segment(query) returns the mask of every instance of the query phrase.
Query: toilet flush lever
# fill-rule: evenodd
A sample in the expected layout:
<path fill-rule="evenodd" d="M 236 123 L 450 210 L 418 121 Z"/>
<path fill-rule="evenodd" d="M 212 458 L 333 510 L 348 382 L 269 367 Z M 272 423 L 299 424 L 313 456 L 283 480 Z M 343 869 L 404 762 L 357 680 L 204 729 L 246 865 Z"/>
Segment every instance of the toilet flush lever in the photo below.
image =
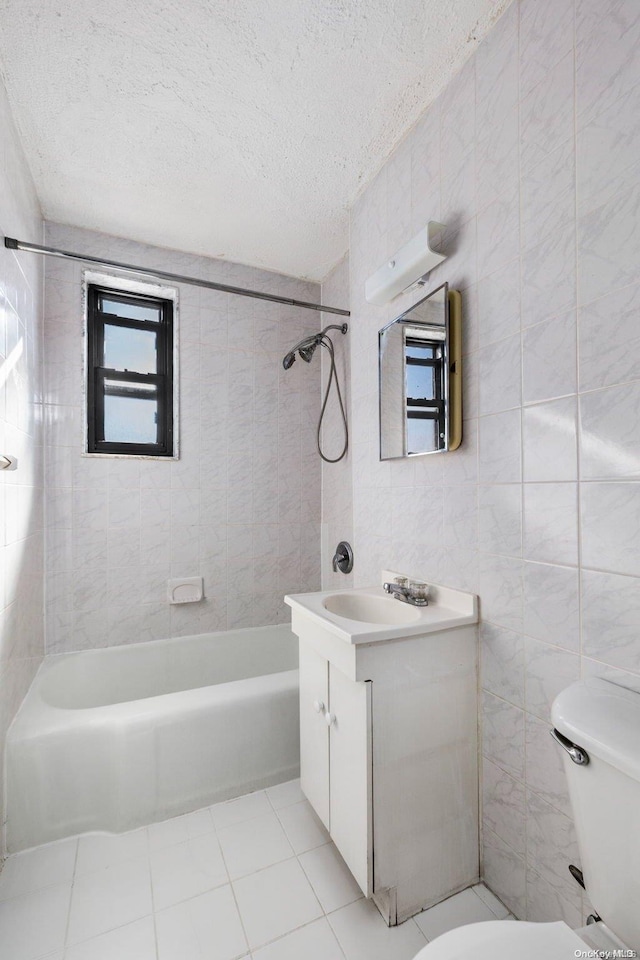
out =
<path fill-rule="evenodd" d="M 549 732 L 553 738 L 569 755 L 572 761 L 579 765 L 587 765 L 589 762 L 589 756 L 585 750 L 571 741 L 554 728 Z"/>

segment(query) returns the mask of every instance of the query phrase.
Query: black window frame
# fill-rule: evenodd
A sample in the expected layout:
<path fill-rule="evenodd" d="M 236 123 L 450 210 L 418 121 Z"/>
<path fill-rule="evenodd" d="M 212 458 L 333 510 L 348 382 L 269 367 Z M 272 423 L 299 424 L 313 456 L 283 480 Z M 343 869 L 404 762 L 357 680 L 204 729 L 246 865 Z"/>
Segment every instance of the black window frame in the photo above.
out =
<path fill-rule="evenodd" d="M 90 282 L 87 286 L 87 452 L 93 454 L 157 457 L 174 457 L 174 414 L 173 331 L 174 308 L 173 300 L 150 295 L 139 294 Z M 157 387 L 157 422 L 158 430 L 156 443 L 134 443 L 107 441 L 104 437 L 104 379 L 116 380 L 124 385 L 122 396 L 136 396 L 135 384 L 145 385 L 152 384 Z M 110 369 L 103 366 L 105 324 L 155 332 L 157 339 L 157 371 L 151 374 Z M 100 306 L 102 298 L 108 298 L 126 306 L 149 305 L 159 310 L 159 321 L 149 321 L 118 316 L 102 311 Z M 148 395 L 142 390 L 138 396 L 142 398 Z"/>
<path fill-rule="evenodd" d="M 444 449 L 446 434 L 446 406 L 444 396 L 445 368 L 445 341 L 428 341 L 416 338 L 407 337 L 405 343 L 405 367 L 414 366 L 433 369 L 434 375 L 434 396 L 430 398 L 413 398 L 408 395 L 408 387 L 406 391 L 406 419 L 423 419 L 435 421 L 437 425 L 437 445 L 433 453 Z M 407 347 L 429 345 L 433 350 L 433 358 L 407 356 Z"/>

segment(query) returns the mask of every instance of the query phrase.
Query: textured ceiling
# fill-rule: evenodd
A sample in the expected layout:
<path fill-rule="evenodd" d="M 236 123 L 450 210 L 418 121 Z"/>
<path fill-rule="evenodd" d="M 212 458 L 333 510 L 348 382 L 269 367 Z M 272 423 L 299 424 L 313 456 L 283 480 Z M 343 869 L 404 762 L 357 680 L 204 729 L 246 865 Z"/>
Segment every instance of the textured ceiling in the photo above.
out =
<path fill-rule="evenodd" d="M 159 0 L 0 0 L 0 56 L 5 82 L 46 218 L 152 243 L 241 262 L 320 280 L 348 248 L 348 207 L 417 117 L 466 59 L 510 0 Z"/>

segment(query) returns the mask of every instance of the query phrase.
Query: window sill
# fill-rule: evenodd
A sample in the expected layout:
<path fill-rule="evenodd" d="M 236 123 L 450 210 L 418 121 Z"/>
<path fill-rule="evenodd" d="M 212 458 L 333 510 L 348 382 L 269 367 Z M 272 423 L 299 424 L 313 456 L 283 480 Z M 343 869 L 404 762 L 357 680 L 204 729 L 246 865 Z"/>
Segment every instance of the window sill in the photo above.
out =
<path fill-rule="evenodd" d="M 135 454 L 99 453 L 90 453 L 84 450 L 80 455 L 85 458 L 98 459 L 133 460 L 137 460 L 159 462 L 178 462 L 180 458 L 179 454 L 170 457 L 166 456 Z"/>

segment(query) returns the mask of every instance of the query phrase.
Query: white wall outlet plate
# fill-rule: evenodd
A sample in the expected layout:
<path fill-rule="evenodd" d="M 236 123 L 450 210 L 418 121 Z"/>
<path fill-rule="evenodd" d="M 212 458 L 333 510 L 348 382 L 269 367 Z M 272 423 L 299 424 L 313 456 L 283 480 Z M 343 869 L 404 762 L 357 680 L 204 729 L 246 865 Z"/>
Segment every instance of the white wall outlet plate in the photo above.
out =
<path fill-rule="evenodd" d="M 167 580 L 167 593 L 169 604 L 175 604 L 197 602 L 203 599 L 203 577 L 186 578 Z"/>

